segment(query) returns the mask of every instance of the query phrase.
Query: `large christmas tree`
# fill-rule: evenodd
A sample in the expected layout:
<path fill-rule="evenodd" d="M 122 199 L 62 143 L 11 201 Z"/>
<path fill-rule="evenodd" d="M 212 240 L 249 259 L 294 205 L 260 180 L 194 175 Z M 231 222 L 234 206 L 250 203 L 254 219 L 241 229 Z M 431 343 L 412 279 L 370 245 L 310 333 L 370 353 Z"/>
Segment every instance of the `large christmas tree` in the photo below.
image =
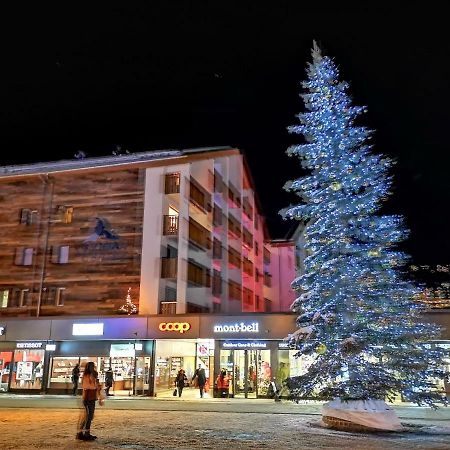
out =
<path fill-rule="evenodd" d="M 440 348 L 431 349 L 423 343 L 438 338 L 439 329 L 418 319 L 422 308 L 414 299 L 418 289 L 407 280 L 402 268 L 408 257 L 394 247 L 408 235 L 399 215 L 380 215 L 380 208 L 390 193 L 391 179 L 388 172 L 393 163 L 389 158 L 372 152 L 368 141 L 371 137 L 371 131 L 354 123 L 366 107 L 352 106 L 347 83 L 339 80 L 339 72 L 332 59 L 323 55 L 315 42 L 312 53 L 313 60 L 307 71 L 308 79 L 301 84 L 306 91 L 301 94 L 307 111 L 298 115 L 301 124 L 289 127 L 290 132 L 303 135 L 304 143 L 290 147 L 286 153 L 300 158 L 302 166 L 308 174 L 286 184 L 285 188 L 298 194 L 304 202 L 281 211 L 283 217 L 303 220 L 306 257 L 304 262 L 305 272 L 292 282 L 299 295 L 291 309 L 299 314 L 297 321 L 298 330 L 289 337 L 300 355 L 312 355 L 313 362 L 306 373 L 288 381 L 294 399 L 304 398 L 353 400 L 391 400 L 400 393 L 408 400 L 433 406 L 438 402 L 445 402 L 445 397 L 435 389 L 434 380 L 446 376 L 441 368 L 442 352 Z"/>

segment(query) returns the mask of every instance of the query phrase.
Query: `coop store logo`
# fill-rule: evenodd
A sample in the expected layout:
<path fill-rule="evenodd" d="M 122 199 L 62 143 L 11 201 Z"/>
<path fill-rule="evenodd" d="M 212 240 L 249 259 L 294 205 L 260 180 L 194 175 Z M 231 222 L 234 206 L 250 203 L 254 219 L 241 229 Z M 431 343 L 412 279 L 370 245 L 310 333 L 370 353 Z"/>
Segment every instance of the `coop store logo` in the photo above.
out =
<path fill-rule="evenodd" d="M 213 329 L 214 333 L 237 333 L 241 332 L 252 333 L 259 333 L 259 323 L 255 322 L 250 324 L 246 324 L 243 322 L 239 323 L 229 324 L 221 324 L 215 325 Z"/>
<path fill-rule="evenodd" d="M 167 331 L 173 331 L 181 333 L 181 334 L 189 330 L 191 327 L 190 323 L 185 322 L 179 323 L 181 322 L 163 322 L 159 324 L 159 330 L 164 332 Z"/>

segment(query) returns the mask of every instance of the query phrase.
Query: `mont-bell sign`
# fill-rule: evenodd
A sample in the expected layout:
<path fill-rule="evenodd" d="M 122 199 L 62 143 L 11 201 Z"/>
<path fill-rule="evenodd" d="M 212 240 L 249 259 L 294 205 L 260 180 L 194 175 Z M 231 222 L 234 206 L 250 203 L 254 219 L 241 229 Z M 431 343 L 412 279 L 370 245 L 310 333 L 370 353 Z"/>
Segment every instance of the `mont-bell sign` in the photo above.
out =
<path fill-rule="evenodd" d="M 222 324 L 218 324 L 214 325 L 213 330 L 214 333 L 259 333 L 259 322 L 248 323 L 242 322 L 238 323 Z"/>

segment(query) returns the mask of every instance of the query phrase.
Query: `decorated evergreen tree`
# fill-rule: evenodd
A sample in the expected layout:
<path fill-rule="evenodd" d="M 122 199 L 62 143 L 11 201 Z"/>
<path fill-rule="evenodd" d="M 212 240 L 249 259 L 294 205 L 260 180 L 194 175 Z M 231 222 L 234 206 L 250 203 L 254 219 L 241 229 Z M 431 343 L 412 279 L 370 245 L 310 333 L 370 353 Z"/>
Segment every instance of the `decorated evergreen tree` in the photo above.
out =
<path fill-rule="evenodd" d="M 287 151 L 288 155 L 299 157 L 307 175 L 286 183 L 285 189 L 297 193 L 304 202 L 281 211 L 284 217 L 303 221 L 306 258 L 304 262 L 305 273 L 293 281 L 293 288 L 300 293 L 291 308 L 299 314 L 297 321 L 298 330 L 288 337 L 298 351 L 297 355 L 312 355 L 313 362 L 305 374 L 289 379 L 289 386 L 294 399 L 306 398 L 352 400 L 391 400 L 400 393 L 409 401 L 435 406 L 437 402 L 446 402 L 445 396 L 437 391 L 433 380 L 446 376 L 441 368 L 442 350 L 438 347 L 428 349 L 424 342 L 438 338 L 439 330 L 436 326 L 420 322 L 418 316 L 423 308 L 413 300 L 419 290 L 407 280 L 402 268 L 408 258 L 394 246 L 407 236 L 401 216 L 380 214 L 380 208 L 390 193 L 391 179 L 388 173 L 393 161 L 384 156 L 372 153 L 370 144 L 371 131 L 354 123 L 366 107 L 352 106 L 347 83 L 339 80 L 339 72 L 332 59 L 323 55 L 314 41 L 312 59 L 307 71 L 308 79 L 301 84 L 306 91 L 301 94 L 307 111 L 298 115 L 301 124 L 289 127 L 290 132 L 303 135 L 305 143 L 291 146 Z"/>

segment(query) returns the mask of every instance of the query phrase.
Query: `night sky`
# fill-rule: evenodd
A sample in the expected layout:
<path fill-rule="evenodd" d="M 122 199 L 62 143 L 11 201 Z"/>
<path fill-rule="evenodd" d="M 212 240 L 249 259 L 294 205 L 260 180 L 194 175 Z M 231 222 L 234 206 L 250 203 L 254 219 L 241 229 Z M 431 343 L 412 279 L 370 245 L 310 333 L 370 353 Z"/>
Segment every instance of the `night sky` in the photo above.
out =
<path fill-rule="evenodd" d="M 148 5 L 101 8 L 93 5 L 55 10 L 51 27 L 52 43 L 47 49 L 50 60 L 39 53 L 25 57 L 17 48 L 35 40 L 34 32 L 23 29 L 3 52 L 0 99 L 1 164 L 70 159 L 80 149 L 90 156 L 110 155 L 117 145 L 132 152 L 165 149 L 228 145 L 240 148 L 247 155 L 272 238 L 284 237 L 292 226 L 277 215 L 278 210 L 298 200 L 281 189 L 286 181 L 301 175 L 299 161 L 285 156 L 288 145 L 301 142 L 301 136 L 288 134 L 285 127 L 297 123 L 294 115 L 304 110 L 299 94 L 313 39 L 319 40 L 325 54 L 334 57 L 341 70 L 341 77 L 350 83 L 354 103 L 369 106 L 360 123 L 376 130 L 373 150 L 396 158 L 393 195 L 382 212 L 403 214 L 412 234 L 402 247 L 416 264 L 449 264 L 449 131 L 450 74 L 448 59 L 450 55 L 447 16 L 437 9 L 422 9 L 418 6 L 431 3 L 410 1 L 404 11 L 378 6 L 333 7 L 312 7 L 301 1 L 247 2 L 196 2 L 148 1 Z"/>

